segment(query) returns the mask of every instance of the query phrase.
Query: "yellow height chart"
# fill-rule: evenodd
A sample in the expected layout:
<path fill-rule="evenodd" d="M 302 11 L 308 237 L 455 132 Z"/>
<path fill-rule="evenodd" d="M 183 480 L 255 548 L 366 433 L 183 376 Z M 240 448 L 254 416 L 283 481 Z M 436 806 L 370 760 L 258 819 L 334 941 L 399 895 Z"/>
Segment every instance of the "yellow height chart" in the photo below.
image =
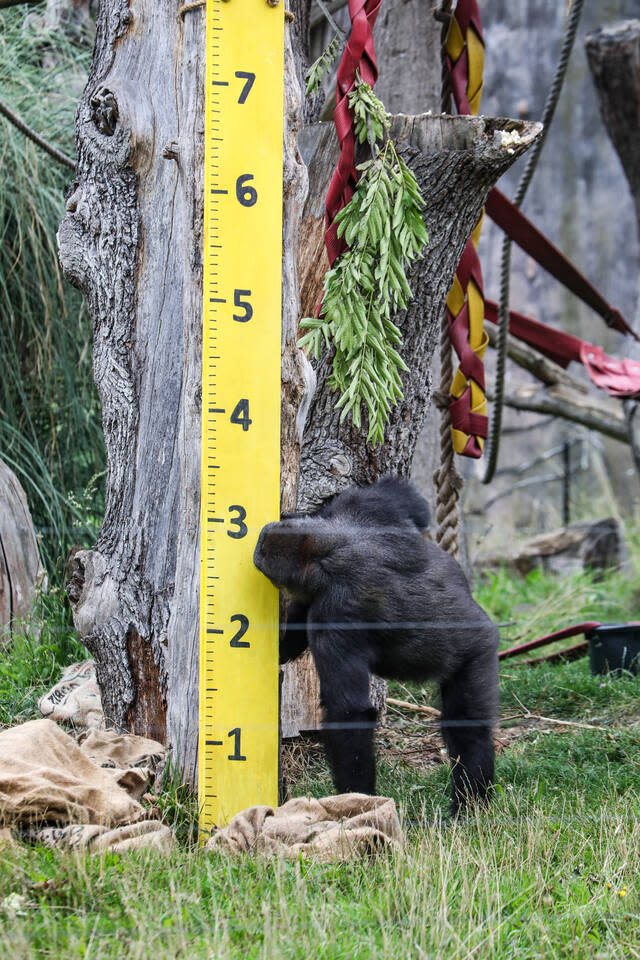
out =
<path fill-rule="evenodd" d="M 253 804 L 277 804 L 278 737 L 278 591 L 253 567 L 252 556 L 261 526 L 279 517 L 283 90 L 284 1 L 273 7 L 265 0 L 207 0 L 205 170 L 201 554 L 199 795 L 201 831 L 225 824 L 238 811 Z"/>

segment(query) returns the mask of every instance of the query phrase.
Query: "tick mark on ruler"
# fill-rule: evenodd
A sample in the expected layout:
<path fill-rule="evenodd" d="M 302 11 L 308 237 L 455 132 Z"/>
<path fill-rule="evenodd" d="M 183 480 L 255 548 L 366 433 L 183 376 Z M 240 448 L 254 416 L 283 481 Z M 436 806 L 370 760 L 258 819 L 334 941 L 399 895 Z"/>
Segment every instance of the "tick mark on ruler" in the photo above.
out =
<path fill-rule="evenodd" d="M 221 81 L 213 80 L 211 82 L 213 86 L 227 86 L 230 84 L 229 83 L 225 81 Z"/>
<path fill-rule="evenodd" d="M 223 741 L 206 740 L 205 743 L 207 746 L 212 745 L 223 745 Z"/>
<path fill-rule="evenodd" d="M 224 189 L 211 189 L 211 193 L 214 194 L 224 194 L 224 195 L 228 194 L 228 190 Z"/>

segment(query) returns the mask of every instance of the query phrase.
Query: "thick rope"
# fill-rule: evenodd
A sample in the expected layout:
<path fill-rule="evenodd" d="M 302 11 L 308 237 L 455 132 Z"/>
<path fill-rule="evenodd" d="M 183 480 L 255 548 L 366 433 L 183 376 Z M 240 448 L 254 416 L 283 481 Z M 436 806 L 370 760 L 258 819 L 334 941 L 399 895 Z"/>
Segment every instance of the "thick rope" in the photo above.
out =
<path fill-rule="evenodd" d="M 493 478 L 497 466 L 501 434 L 507 352 L 507 338 L 509 323 L 509 297 L 511 254 L 512 242 L 506 235 L 503 240 L 501 262 L 499 314 L 499 322 L 495 387 L 486 469 L 481 482 L 488 484 Z M 520 208 L 534 174 L 540 154 L 553 119 L 564 81 L 570 56 L 581 16 L 584 0 L 572 0 L 562 47 L 552 84 L 547 97 L 542 118 L 543 130 L 533 147 L 519 183 L 514 200 L 514 205 Z"/>
<path fill-rule="evenodd" d="M 436 490 L 436 520 L 437 524 L 436 543 L 457 560 L 459 553 L 459 527 L 460 521 L 458 503 L 463 480 L 458 473 L 455 465 L 449 406 L 453 369 L 448 315 L 445 309 L 442 316 L 440 343 L 441 376 L 439 389 L 434 396 L 435 402 L 440 412 L 440 467 L 433 473 L 433 479 Z M 452 0 L 444 0 L 437 17 L 443 21 L 442 36 L 442 113 L 448 112 L 451 99 L 451 88 L 449 71 L 445 55 L 445 46 L 451 15 Z"/>
<path fill-rule="evenodd" d="M 463 482 L 456 468 L 449 409 L 450 397 L 450 388 L 453 376 L 453 365 L 448 315 L 444 311 L 442 321 L 440 343 L 441 376 L 440 389 L 434 396 L 435 402 L 440 411 L 440 438 L 441 458 L 440 467 L 432 474 L 436 490 L 436 520 L 437 524 L 436 543 L 456 560 L 459 554 L 459 530 L 460 520 L 458 503 Z"/>

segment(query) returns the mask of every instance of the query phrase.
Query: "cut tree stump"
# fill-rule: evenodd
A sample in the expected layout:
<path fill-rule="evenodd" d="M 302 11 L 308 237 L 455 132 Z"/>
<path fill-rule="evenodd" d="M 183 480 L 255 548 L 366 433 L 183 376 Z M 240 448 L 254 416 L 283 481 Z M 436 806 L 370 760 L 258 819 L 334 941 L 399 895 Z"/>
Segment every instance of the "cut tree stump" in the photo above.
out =
<path fill-rule="evenodd" d="M 37 591 L 44 583 L 45 577 L 40 558 L 36 536 L 25 493 L 16 476 L 4 463 L 0 460 L 0 638 L 18 622 L 28 619 L 32 613 Z"/>

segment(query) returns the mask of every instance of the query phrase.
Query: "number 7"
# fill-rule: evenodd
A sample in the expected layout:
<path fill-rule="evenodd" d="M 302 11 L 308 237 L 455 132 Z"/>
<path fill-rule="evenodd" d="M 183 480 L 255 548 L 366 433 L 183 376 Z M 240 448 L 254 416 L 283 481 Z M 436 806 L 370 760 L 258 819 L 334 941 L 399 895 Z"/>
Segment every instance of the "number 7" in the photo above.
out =
<path fill-rule="evenodd" d="M 238 99 L 238 104 L 244 104 L 252 87 L 255 80 L 255 74 L 251 72 L 237 71 L 235 73 L 235 78 L 244 79 L 245 83 Z"/>

